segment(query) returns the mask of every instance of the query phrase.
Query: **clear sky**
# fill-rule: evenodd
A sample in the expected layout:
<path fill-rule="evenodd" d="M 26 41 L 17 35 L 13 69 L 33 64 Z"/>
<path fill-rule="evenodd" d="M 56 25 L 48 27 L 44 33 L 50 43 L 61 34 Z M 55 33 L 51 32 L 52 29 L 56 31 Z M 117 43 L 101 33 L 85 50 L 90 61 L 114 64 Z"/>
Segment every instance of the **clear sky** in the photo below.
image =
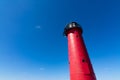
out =
<path fill-rule="evenodd" d="M 97 80 L 120 80 L 120 0 L 0 0 L 0 80 L 69 80 L 69 72 L 67 44 L 67 39 L 62 35 L 65 25 L 73 21 L 78 22 L 82 26 L 83 30 L 83 34 L 84 40 L 96 74 Z"/>

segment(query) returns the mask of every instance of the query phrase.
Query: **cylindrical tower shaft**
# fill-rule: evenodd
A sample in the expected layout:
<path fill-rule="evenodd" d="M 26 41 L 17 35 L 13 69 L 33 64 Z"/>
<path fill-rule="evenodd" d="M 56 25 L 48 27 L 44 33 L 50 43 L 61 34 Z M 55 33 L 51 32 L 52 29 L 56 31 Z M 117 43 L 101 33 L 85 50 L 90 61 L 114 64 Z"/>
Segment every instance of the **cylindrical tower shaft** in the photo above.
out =
<path fill-rule="evenodd" d="M 89 58 L 84 42 L 82 36 L 82 30 L 80 26 L 81 25 L 79 25 L 75 22 L 71 22 L 73 23 L 68 24 L 64 30 L 65 37 L 66 35 L 68 39 L 68 50 L 69 54 L 67 55 L 69 55 L 70 75 L 70 80 L 96 80 L 96 78 L 93 70 L 92 65 Z"/>

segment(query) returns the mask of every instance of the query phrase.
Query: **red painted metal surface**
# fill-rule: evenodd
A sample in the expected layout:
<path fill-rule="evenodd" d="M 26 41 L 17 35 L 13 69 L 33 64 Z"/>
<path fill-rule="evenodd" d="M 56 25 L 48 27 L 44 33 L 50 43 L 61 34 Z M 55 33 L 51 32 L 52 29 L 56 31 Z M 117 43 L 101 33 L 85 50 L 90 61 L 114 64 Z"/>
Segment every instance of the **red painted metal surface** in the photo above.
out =
<path fill-rule="evenodd" d="M 70 73 L 70 80 L 96 80 L 96 78 L 93 70 L 92 65 L 89 58 L 84 42 L 82 36 L 82 29 L 77 27 L 77 25 L 74 25 L 74 27 L 66 30 L 65 33 L 68 39 L 68 47 L 69 57 Z"/>

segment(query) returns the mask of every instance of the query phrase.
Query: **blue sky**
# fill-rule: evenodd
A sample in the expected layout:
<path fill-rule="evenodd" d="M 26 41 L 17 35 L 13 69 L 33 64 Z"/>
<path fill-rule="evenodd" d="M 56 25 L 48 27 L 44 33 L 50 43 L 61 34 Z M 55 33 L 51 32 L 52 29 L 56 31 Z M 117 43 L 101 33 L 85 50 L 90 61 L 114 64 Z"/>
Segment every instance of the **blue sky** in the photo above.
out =
<path fill-rule="evenodd" d="M 120 22 L 120 0 L 0 0 L 0 80 L 69 80 L 69 71 L 68 58 L 67 43 L 67 39 L 62 35 L 65 25 L 73 21 L 77 22 L 82 26 L 83 30 L 83 35 L 86 46 L 94 68 L 96 74 L 97 80 L 120 80 L 120 68 L 119 70 L 120 64 Z"/>

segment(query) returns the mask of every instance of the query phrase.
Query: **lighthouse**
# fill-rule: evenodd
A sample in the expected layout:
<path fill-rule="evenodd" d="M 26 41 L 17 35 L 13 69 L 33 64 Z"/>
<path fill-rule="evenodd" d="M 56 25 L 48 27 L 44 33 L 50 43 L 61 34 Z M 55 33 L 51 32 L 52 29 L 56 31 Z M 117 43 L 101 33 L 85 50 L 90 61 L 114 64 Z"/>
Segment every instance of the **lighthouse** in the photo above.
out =
<path fill-rule="evenodd" d="M 82 35 L 83 31 L 81 27 L 78 23 L 74 22 L 72 22 L 66 26 L 64 30 L 64 35 L 67 37 L 68 41 L 68 52 L 70 71 L 70 80 L 96 80 L 95 74 L 90 60 L 86 47 L 84 43 L 84 41 Z"/>

